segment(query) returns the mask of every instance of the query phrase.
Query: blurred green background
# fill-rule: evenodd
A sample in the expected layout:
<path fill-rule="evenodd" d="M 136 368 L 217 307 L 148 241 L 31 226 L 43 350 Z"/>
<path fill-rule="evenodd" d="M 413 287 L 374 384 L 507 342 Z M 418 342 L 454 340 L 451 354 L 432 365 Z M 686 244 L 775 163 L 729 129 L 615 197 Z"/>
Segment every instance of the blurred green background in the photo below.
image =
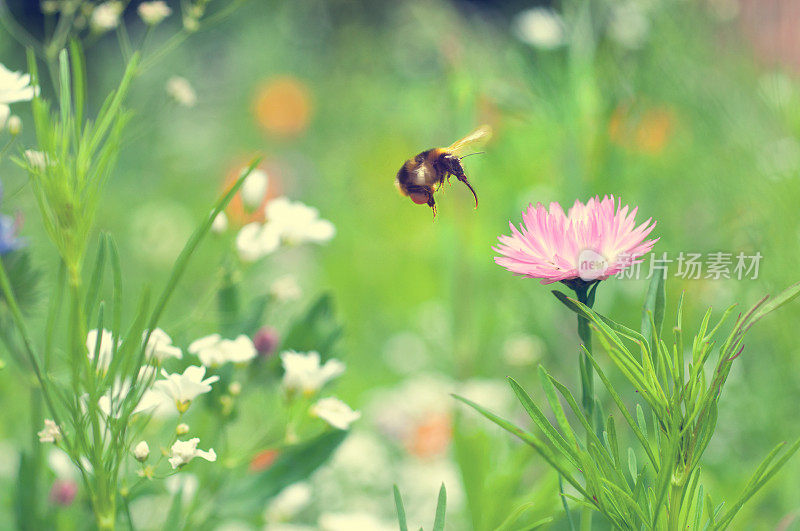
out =
<path fill-rule="evenodd" d="M 686 290 L 685 329 L 694 330 L 708 305 L 720 311 L 733 302 L 748 307 L 764 296 L 800 279 L 800 143 L 800 91 L 792 58 L 763 45 L 777 30 L 769 16 L 754 17 L 751 3 L 734 1 L 563 2 L 550 7 L 562 16 L 556 40 L 530 20 L 532 4 L 429 1 L 378 2 L 324 1 L 280 2 L 251 1 L 229 18 L 191 38 L 136 81 L 129 106 L 137 113 L 99 214 L 100 229 L 116 235 L 129 289 L 162 285 L 183 242 L 223 188 L 226 177 L 260 151 L 275 189 L 315 207 L 337 226 L 336 238 L 324 248 L 298 248 L 270 257 L 248 270 L 249 281 L 266 284 L 289 272 L 297 276 L 305 296 L 286 311 L 298 313 L 319 292 L 331 292 L 346 332 L 335 353 L 349 364 L 336 393 L 355 407 L 367 407 L 375 389 L 425 375 L 438 375 L 454 382 L 512 376 L 536 391 L 536 363 L 578 388 L 577 343 L 572 315 L 534 280 L 516 278 L 493 263 L 492 245 L 530 202 L 558 201 L 565 205 L 598 194 L 613 194 L 639 209 L 639 220 L 657 219 L 655 253 L 759 252 L 764 256 L 757 280 L 687 280 L 671 277 L 667 284 L 670 308 Z M 716 499 L 735 496 L 759 460 L 778 442 L 800 435 L 797 319 L 800 309 L 795 303 L 757 326 L 733 372 L 720 405 L 718 433 L 705 455 L 704 481 Z M 392 179 L 405 159 L 428 147 L 447 145 L 484 122 L 496 131 L 484 154 L 464 160 L 481 205 L 475 212 L 469 192 L 457 183 L 437 196 L 438 216 L 398 195 Z M 184 342 L 208 332 L 215 317 L 206 302 L 235 232 L 205 242 L 169 310 L 163 326 Z M 734 527 L 752 529 L 788 528 L 800 512 L 800 461 L 794 460 L 739 516 Z M 6 159 L 2 165 L 3 213 L 21 212 L 26 220 L 22 230 L 39 264 L 52 257 L 22 172 Z M 624 323 L 637 325 L 647 281 L 609 279 L 598 290 L 597 309 Z M 113 35 L 102 38 L 87 50 L 94 105 L 119 78 L 123 63 Z M 551 477 L 534 456 L 523 482 L 528 490 L 544 489 L 542 515 L 558 509 Z M 197 91 L 197 104 L 189 109 L 169 103 L 164 86 L 175 75 L 187 78 Z M 0 33 L 0 58 L 11 70 L 26 70 L 23 49 Z M 0 434 L 10 438 L 23 433 L 14 408 L 2 408 Z M 480 527 L 465 505 L 453 507 L 453 529 Z M 14 371 L 0 372 L 0 401 L 14 403 Z M 492 449 L 501 455 L 517 445 L 492 431 Z M 31 120 L 22 108 L 24 147 L 34 142 Z M 173 19 L 157 29 L 154 43 L 169 33 Z M 386 483 L 385 510 L 391 515 L 390 480 Z M 270 323 L 280 328 L 288 316 L 272 315 Z M 794 36 L 783 32 L 782 45 L 790 49 Z M 783 3 L 765 2 L 759 14 Z M 459 460 L 451 447 L 444 455 Z"/>

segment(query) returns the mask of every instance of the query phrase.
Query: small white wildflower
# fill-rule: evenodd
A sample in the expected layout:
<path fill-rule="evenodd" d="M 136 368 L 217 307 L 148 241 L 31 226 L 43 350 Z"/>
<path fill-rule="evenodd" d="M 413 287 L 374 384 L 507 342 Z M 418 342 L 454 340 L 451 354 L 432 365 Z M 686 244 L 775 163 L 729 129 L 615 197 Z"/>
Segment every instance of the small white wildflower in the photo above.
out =
<path fill-rule="evenodd" d="M 114 339 L 113 334 L 110 330 L 103 329 L 99 337 L 99 345 L 98 342 L 98 330 L 92 329 L 87 334 L 86 344 L 89 360 L 95 361 L 95 354 L 97 358 L 96 364 L 99 371 L 106 371 L 109 367 L 113 355 L 114 345 Z"/>
<path fill-rule="evenodd" d="M 2 64 L 0 64 L 0 104 L 8 104 L 23 101 L 28 101 L 32 99 L 37 92 L 36 88 L 30 85 L 30 75 L 11 71 Z"/>
<path fill-rule="evenodd" d="M 168 95 L 174 99 L 179 104 L 186 107 L 193 107 L 197 101 L 197 95 L 193 88 L 187 79 L 179 76 L 173 76 L 167 81 L 166 88 Z"/>
<path fill-rule="evenodd" d="M 237 250 L 241 259 L 247 262 L 253 262 L 275 251 L 280 246 L 280 233 L 267 225 L 254 222 L 243 226 L 237 235 L 236 242 Z"/>
<path fill-rule="evenodd" d="M 176 430 L 175 430 L 177 435 L 183 435 L 188 433 L 190 429 L 187 423 L 181 423 L 176 426 Z"/>
<path fill-rule="evenodd" d="M 284 275 L 275 280 L 270 287 L 270 294 L 281 302 L 288 302 L 299 299 L 302 295 L 302 291 L 294 275 Z"/>
<path fill-rule="evenodd" d="M 222 339 L 219 334 L 213 334 L 194 341 L 189 347 L 188 351 L 193 354 L 197 355 L 203 365 L 209 367 L 221 365 L 228 362 L 235 363 L 243 363 L 251 360 L 258 354 L 251 339 L 244 335 L 240 335 L 234 340 Z"/>
<path fill-rule="evenodd" d="M 119 25 L 121 15 L 124 9 L 122 2 L 116 1 L 108 1 L 96 6 L 92 12 L 90 20 L 90 26 L 94 32 L 101 33 L 114 29 Z"/>
<path fill-rule="evenodd" d="M 228 227 L 228 218 L 224 212 L 219 212 L 213 221 L 211 227 L 211 231 L 217 234 L 220 234 L 226 231 Z"/>
<path fill-rule="evenodd" d="M 153 391 L 159 392 L 168 397 L 173 401 L 179 412 L 185 412 L 191 403 L 197 396 L 207 393 L 211 391 L 211 384 L 219 380 L 219 376 L 214 376 L 204 379 L 206 371 L 205 367 L 188 366 L 182 374 L 169 374 L 162 369 L 163 380 L 156 381 L 153 386 Z"/>
<path fill-rule="evenodd" d="M 335 234 L 335 227 L 330 221 L 320 218 L 317 209 L 298 201 L 291 201 L 285 197 L 280 197 L 270 201 L 266 206 L 265 211 L 267 222 L 264 226 L 271 227 L 280 234 L 281 240 L 292 245 L 299 245 L 307 242 L 322 243 L 329 241 Z"/>
<path fill-rule="evenodd" d="M 9 106 L 5 104 L 0 104 L 0 130 L 2 130 L 6 125 L 10 115 L 11 110 Z"/>
<path fill-rule="evenodd" d="M 171 15 L 172 11 L 170 7 L 164 2 L 159 0 L 157 1 L 144 2 L 139 5 L 137 10 L 140 17 L 145 24 L 152 26 L 158 25 L 165 19 Z"/>
<path fill-rule="evenodd" d="M 172 341 L 168 334 L 158 327 L 151 332 L 145 352 L 147 359 L 155 358 L 161 362 L 168 358 L 173 357 L 178 359 L 182 359 L 182 352 L 180 348 L 172 344 Z M 147 330 L 143 334 L 143 341 L 147 336 Z"/>
<path fill-rule="evenodd" d="M 320 400 L 313 405 L 310 410 L 312 415 L 320 418 L 335 428 L 342 430 L 348 429 L 350 425 L 361 417 L 361 413 L 353 410 L 346 404 L 337 398 L 329 397 Z"/>
<path fill-rule="evenodd" d="M 49 419 L 45 419 L 44 424 L 44 429 L 37 433 L 40 442 L 45 443 L 55 443 L 61 440 L 61 431 L 57 424 L 53 420 Z"/>
<path fill-rule="evenodd" d="M 345 364 L 336 359 L 330 359 L 324 365 L 320 365 L 320 355 L 316 352 L 300 353 L 293 351 L 287 351 L 280 354 L 284 371 L 282 383 L 285 390 L 290 393 L 300 391 L 307 395 L 315 393 L 331 380 L 342 374 L 345 370 Z"/>
<path fill-rule="evenodd" d="M 24 154 L 25 158 L 30 166 L 38 171 L 42 171 L 46 168 L 47 164 L 47 156 L 43 152 L 34 150 L 25 150 Z"/>
<path fill-rule="evenodd" d="M 189 32 L 194 32 L 198 31 L 199 27 L 200 27 L 198 18 L 190 15 L 183 18 L 183 25 L 185 30 Z"/>
<path fill-rule="evenodd" d="M 255 169 L 247 177 L 241 187 L 241 196 L 244 204 L 248 207 L 252 209 L 258 208 L 261 204 L 268 188 L 268 175 L 263 170 Z"/>
<path fill-rule="evenodd" d="M 552 49 L 563 45 L 565 41 L 565 29 L 563 21 L 558 13 L 550 9 L 544 8 L 532 8 L 519 13 L 514 22 L 514 31 L 520 40 L 536 47 L 547 49 Z"/>
<path fill-rule="evenodd" d="M 188 463 L 197 456 L 211 462 L 216 461 L 217 457 L 215 452 L 212 447 L 207 451 L 199 450 L 197 447 L 199 443 L 199 438 L 193 438 L 186 441 L 176 441 L 171 448 L 169 462 L 173 469 L 175 469 Z"/>
<path fill-rule="evenodd" d="M 143 462 L 147 460 L 149 456 L 150 452 L 149 446 L 146 441 L 141 441 L 133 448 L 132 452 L 134 456 L 139 462 Z"/>
<path fill-rule="evenodd" d="M 16 115 L 12 115 L 8 120 L 6 126 L 7 124 L 7 129 L 12 136 L 16 136 L 21 132 L 22 126 L 22 121 L 20 117 Z"/>

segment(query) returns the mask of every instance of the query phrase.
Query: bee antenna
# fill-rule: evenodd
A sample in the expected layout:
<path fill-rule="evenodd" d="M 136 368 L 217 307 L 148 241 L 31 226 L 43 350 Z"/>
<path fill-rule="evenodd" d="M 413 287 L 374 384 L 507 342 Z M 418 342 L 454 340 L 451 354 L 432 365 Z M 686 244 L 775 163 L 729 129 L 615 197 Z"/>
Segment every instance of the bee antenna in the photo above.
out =
<path fill-rule="evenodd" d="M 469 156 L 480 154 L 485 154 L 485 152 L 473 152 L 475 153 L 470 153 L 461 157 L 459 157 L 459 161 L 460 160 Z"/>

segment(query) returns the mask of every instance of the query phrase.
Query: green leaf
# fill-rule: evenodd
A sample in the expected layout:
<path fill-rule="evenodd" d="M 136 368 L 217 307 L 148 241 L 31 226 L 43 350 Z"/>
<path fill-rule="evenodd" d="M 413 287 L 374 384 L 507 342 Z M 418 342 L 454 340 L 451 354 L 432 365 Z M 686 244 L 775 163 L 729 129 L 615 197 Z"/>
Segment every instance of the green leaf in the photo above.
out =
<path fill-rule="evenodd" d="M 336 318 L 331 295 L 325 294 L 318 298 L 309 308 L 304 315 L 293 324 L 287 333 L 280 348 L 301 351 L 317 351 L 324 357 L 329 356 L 334 345 L 342 333 L 342 329 Z"/>
<path fill-rule="evenodd" d="M 14 489 L 14 504 L 16 520 L 18 529 L 25 531 L 34 531 L 41 528 L 38 519 L 39 491 L 39 474 L 41 471 L 37 469 L 36 459 L 27 452 L 22 452 L 20 456 L 16 489 Z"/>
<path fill-rule="evenodd" d="M 664 316 L 666 300 L 664 275 L 654 274 L 651 279 L 642 312 L 641 333 L 650 343 L 656 338 L 660 337 Z M 654 329 L 651 324 L 651 314 L 655 327 Z"/>
<path fill-rule="evenodd" d="M 548 438 L 561 452 L 564 456 L 572 462 L 574 466 L 578 467 L 577 459 L 574 448 L 566 440 L 552 425 L 543 413 L 530 397 L 514 379 L 509 377 L 508 380 L 514 392 L 531 418 L 544 433 Z"/>
<path fill-rule="evenodd" d="M 637 421 L 640 428 L 645 438 L 647 438 L 648 434 L 647 425 L 641 405 L 637 403 L 636 408 Z"/>
<path fill-rule="evenodd" d="M 748 320 L 748 324 L 753 324 L 768 314 L 776 310 L 782 306 L 790 302 L 800 294 L 800 281 L 790 286 L 771 299 L 768 299 L 766 303 L 762 304 L 758 304 L 751 310 L 750 319 Z"/>
<path fill-rule="evenodd" d="M 435 518 L 433 526 L 433 531 L 443 531 L 445 526 L 446 504 L 446 491 L 444 483 L 442 483 L 439 493 L 437 503 Z"/>
<path fill-rule="evenodd" d="M 779 453 L 786 443 L 782 442 L 773 449 L 762 462 L 754 474 L 752 475 L 740 497 L 718 522 L 718 529 L 728 525 L 737 513 L 747 501 L 773 477 L 800 448 L 800 439 L 798 439 L 773 466 L 769 466 Z"/>
<path fill-rule="evenodd" d="M 539 369 L 539 376 L 548 401 L 559 425 L 563 433 L 569 440 L 572 446 L 579 448 L 578 441 L 568 421 L 557 395 L 552 382 L 546 370 L 540 364 Z"/>
<path fill-rule="evenodd" d="M 632 447 L 628 447 L 628 467 L 633 481 L 635 482 L 638 476 L 638 471 L 636 455 Z"/>
<path fill-rule="evenodd" d="M 590 498 L 583 486 L 576 480 L 563 464 L 559 462 L 557 456 L 540 440 L 534 435 L 525 431 L 506 420 L 492 413 L 475 403 L 463 397 L 456 395 L 451 395 L 455 398 L 471 407 L 485 417 L 519 438 L 535 450 L 580 493 L 586 497 Z"/>
<path fill-rule="evenodd" d="M 406 516 L 400 492 L 396 484 L 393 487 L 394 497 L 400 531 L 408 531 Z"/>
<path fill-rule="evenodd" d="M 334 451 L 345 438 L 348 432 L 341 430 L 331 430 L 315 438 L 287 447 L 281 451 L 274 463 L 267 469 L 260 473 L 248 475 L 220 494 L 217 500 L 217 514 L 222 518 L 228 519 L 250 515 L 263 508 L 268 501 L 286 487 L 307 478 L 318 468 L 328 460 Z"/>

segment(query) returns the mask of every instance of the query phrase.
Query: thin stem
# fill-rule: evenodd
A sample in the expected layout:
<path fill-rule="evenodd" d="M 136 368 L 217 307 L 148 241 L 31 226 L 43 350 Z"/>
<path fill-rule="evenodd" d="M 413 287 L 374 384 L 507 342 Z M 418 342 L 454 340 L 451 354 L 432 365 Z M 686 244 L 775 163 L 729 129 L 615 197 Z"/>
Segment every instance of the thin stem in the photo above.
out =
<path fill-rule="evenodd" d="M 595 395 L 593 367 L 585 352 L 592 353 L 592 335 L 589 320 L 582 313 L 578 313 L 577 318 L 578 335 L 586 351 L 582 349 L 579 355 L 579 361 L 582 389 L 582 405 L 591 429 L 596 432 L 595 419 Z M 575 291 L 578 301 L 590 308 L 593 306 L 594 297 L 589 294 L 591 284 L 580 282 L 569 286 Z M 581 531 L 590 531 L 592 527 L 592 508 L 584 507 L 581 512 Z M 587 448 L 592 437 L 594 433 L 587 433 Z"/>

